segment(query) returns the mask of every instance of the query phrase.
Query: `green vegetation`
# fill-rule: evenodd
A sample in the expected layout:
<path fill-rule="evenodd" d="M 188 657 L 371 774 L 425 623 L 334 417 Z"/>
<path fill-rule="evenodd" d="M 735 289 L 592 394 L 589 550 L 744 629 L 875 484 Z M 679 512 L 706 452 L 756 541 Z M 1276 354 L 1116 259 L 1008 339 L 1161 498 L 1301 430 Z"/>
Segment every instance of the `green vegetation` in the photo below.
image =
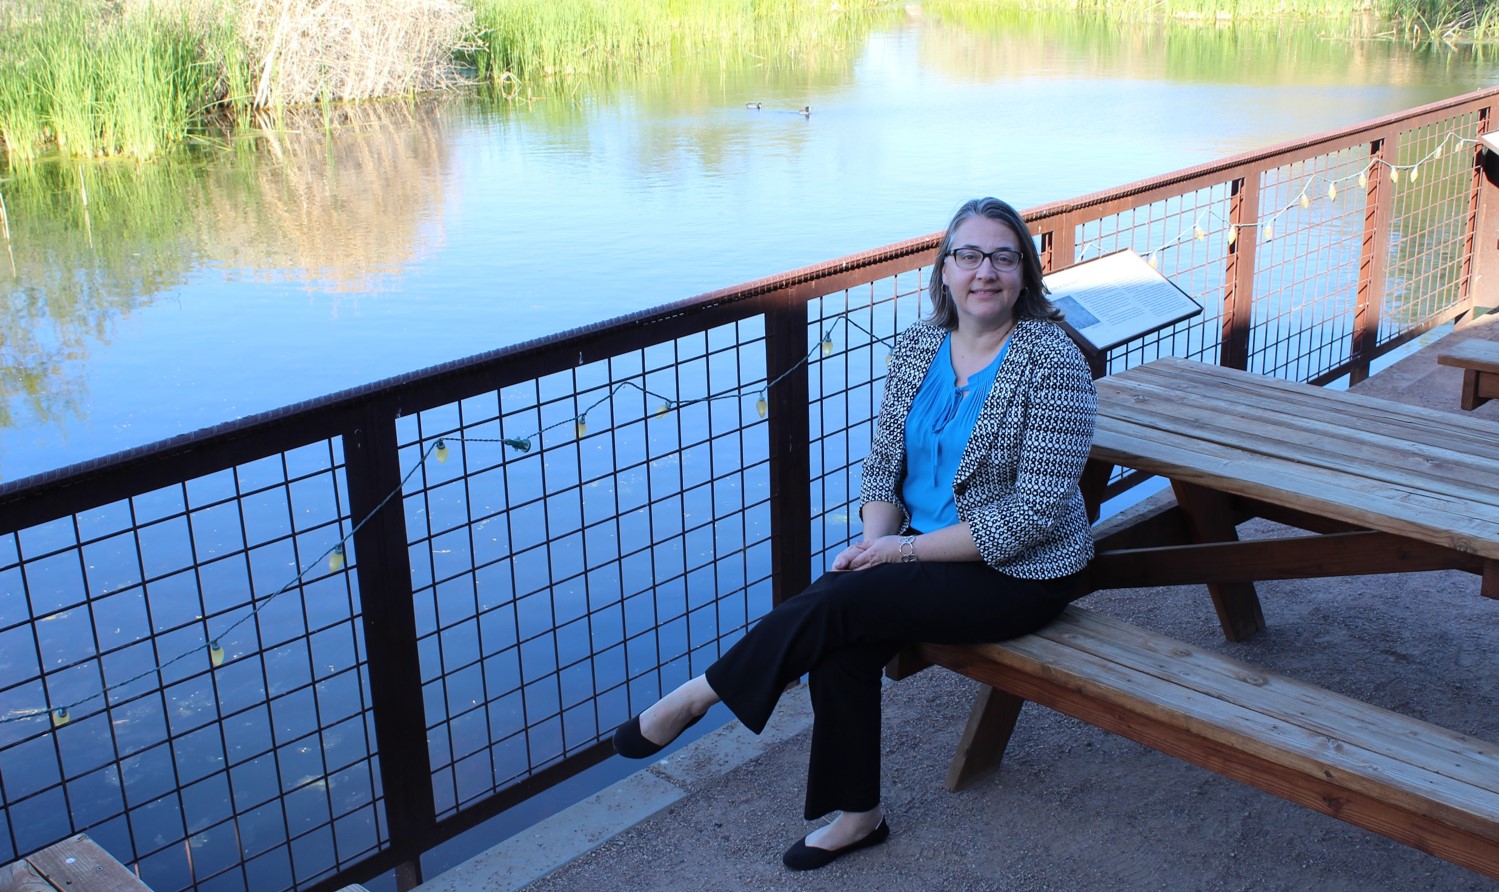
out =
<path fill-rule="evenodd" d="M 873 29 L 912 15 L 981 27 L 1036 12 L 1082 20 L 1231 21 L 1318 17 L 1363 23 L 1336 26 L 1350 35 L 1368 32 L 1367 21 L 1379 17 L 1383 35 L 1440 40 L 1499 39 L 1499 1 L 1477 0 L 933 0 L 904 6 L 883 0 L 398 0 L 259 0 L 251 5 L 230 0 L 0 0 L 0 143 L 11 166 L 55 149 L 74 157 L 120 155 L 143 159 L 184 140 L 216 119 L 246 120 L 254 110 L 427 93 L 478 77 L 511 96 L 573 91 L 660 71 L 686 56 L 717 58 L 726 69 L 750 65 L 812 71 L 847 60 Z"/>
<path fill-rule="evenodd" d="M 547 80 L 575 81 L 626 72 L 658 69 L 680 54 L 716 54 L 725 62 L 749 57 L 770 65 L 845 52 L 854 42 L 867 36 L 876 24 L 902 14 L 900 8 L 882 0 L 849 0 L 813 3 L 806 0 L 571 0 L 474 0 L 481 42 L 470 59 L 481 77 L 508 87 Z"/>
<path fill-rule="evenodd" d="M 146 7 L 132 14 L 102 14 L 99 5 L 85 0 L 57 0 L 35 11 L 13 7 L 0 22 L 0 137 L 10 161 L 29 160 L 50 144 L 73 156 L 125 154 L 139 159 L 150 157 L 163 147 L 179 141 L 214 98 L 221 74 L 202 62 L 210 47 L 225 56 L 230 46 L 222 32 L 193 30 L 184 19 Z"/>

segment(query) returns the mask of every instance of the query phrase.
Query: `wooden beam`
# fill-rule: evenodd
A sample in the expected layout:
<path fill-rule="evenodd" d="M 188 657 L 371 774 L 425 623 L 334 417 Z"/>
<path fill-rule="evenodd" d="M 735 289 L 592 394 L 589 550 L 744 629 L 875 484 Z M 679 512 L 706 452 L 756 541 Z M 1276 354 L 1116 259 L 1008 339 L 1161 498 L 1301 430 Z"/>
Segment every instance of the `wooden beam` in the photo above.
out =
<path fill-rule="evenodd" d="M 956 792 L 993 771 L 1001 760 L 1019 716 L 1024 699 L 984 684 L 977 693 L 966 725 L 944 783 L 946 790 Z"/>
<path fill-rule="evenodd" d="M 1304 579 L 1448 569 L 1457 569 L 1483 574 L 1484 558 L 1427 543 L 1376 531 L 1358 532 L 1212 543 L 1120 549 L 1099 552 L 1090 568 L 1095 589 L 1109 589 L 1198 584 L 1234 584 L 1269 580 Z"/>

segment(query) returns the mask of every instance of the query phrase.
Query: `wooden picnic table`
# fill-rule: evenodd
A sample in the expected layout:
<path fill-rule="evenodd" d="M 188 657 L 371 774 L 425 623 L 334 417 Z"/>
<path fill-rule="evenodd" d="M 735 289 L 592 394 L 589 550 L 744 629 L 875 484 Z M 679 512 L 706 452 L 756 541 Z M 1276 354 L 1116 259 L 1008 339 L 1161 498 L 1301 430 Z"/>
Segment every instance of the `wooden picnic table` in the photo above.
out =
<path fill-rule="evenodd" d="M 1265 626 L 1253 581 L 1449 569 L 1479 573 L 1483 595 L 1499 598 L 1499 423 L 1173 358 L 1162 358 L 1098 381 L 1099 413 L 1089 475 L 1097 481 L 1108 466 L 1124 466 L 1170 479 L 1181 514 L 1171 523 L 1156 524 L 1154 540 L 1141 531 L 1118 542 L 1103 541 L 1092 567 L 1093 589 L 1207 583 L 1227 637 L 1242 640 Z M 1239 542 L 1234 526 L 1257 515 L 1307 530 L 1311 534 Z"/>
<path fill-rule="evenodd" d="M 1077 596 L 1096 589 L 1207 583 L 1226 635 L 1237 641 L 1264 627 L 1254 581 L 1454 568 L 1482 575 L 1481 592 L 1499 598 L 1499 424 L 1177 359 L 1160 359 L 1098 381 L 1099 415 L 1085 491 L 1092 506 L 1112 467 L 1124 466 L 1170 479 L 1177 505 L 1146 507 L 1095 529 L 1096 556 Z M 932 663 L 982 682 L 947 778 L 948 789 L 960 789 L 998 766 L 1026 701 L 1044 706 L 1499 880 L 1499 746 L 1355 700 L 1073 605 L 1057 621 L 1033 634 L 1002 642 L 961 645 L 918 644 L 891 668 L 896 677 Z M 1308 532 L 1240 542 L 1235 527 L 1253 515 L 1271 518 Z"/>

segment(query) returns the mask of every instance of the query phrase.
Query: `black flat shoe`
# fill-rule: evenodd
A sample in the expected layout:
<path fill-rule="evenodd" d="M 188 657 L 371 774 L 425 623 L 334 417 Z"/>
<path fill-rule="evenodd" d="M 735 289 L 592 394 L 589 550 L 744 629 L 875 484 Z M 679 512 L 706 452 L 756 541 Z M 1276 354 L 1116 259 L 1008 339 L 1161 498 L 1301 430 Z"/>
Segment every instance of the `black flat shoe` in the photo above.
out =
<path fill-rule="evenodd" d="M 672 739 L 662 744 L 656 744 L 642 734 L 640 724 L 640 716 L 636 715 L 615 730 L 612 741 L 616 753 L 627 758 L 636 759 L 650 758 L 658 753 L 675 740 L 680 734 L 700 721 L 703 716 L 694 717 L 675 734 Z"/>
<path fill-rule="evenodd" d="M 783 854 L 783 862 L 789 869 L 801 871 L 820 869 L 847 854 L 884 843 L 889 837 L 889 827 L 884 818 L 867 836 L 840 848 L 831 850 L 807 845 L 804 839 L 798 841 Z"/>

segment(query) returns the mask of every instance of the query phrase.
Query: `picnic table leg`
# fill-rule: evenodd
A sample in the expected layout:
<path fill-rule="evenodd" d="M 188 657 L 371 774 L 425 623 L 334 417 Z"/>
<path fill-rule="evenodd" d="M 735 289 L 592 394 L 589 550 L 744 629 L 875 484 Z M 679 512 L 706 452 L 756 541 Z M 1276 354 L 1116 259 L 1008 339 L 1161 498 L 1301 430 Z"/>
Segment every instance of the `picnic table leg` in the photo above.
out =
<path fill-rule="evenodd" d="M 1002 758 L 1024 702 L 1022 698 L 983 684 L 977 694 L 966 726 L 944 783 L 945 789 L 955 792 L 994 770 Z"/>
<path fill-rule="evenodd" d="M 1173 479 L 1172 484 L 1176 499 L 1186 518 L 1189 531 L 1194 541 L 1200 543 L 1238 541 L 1230 500 L 1225 494 Z M 1242 641 L 1264 628 L 1265 622 L 1253 582 L 1236 583 L 1207 583 L 1225 638 L 1231 641 Z"/>
<path fill-rule="evenodd" d="M 1499 599 L 1499 560 L 1489 559 L 1484 561 L 1481 582 L 1481 593 L 1484 597 Z"/>

